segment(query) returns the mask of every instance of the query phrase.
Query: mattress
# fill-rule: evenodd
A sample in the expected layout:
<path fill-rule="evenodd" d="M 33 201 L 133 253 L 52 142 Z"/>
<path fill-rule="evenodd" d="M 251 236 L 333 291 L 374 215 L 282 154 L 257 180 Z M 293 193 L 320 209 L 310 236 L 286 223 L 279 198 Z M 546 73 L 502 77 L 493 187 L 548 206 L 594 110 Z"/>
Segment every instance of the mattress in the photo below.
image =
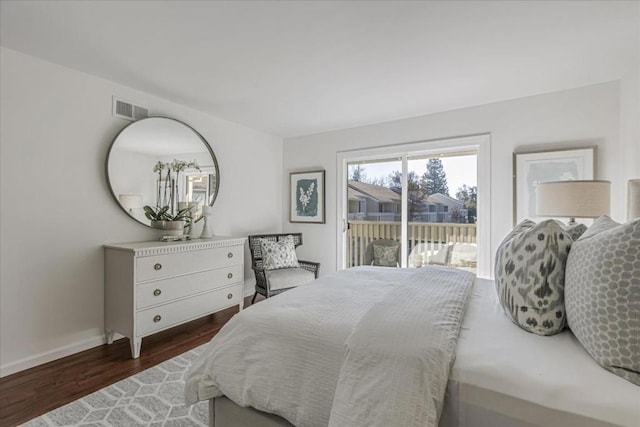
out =
<path fill-rule="evenodd" d="M 586 352 L 569 330 L 547 338 L 526 332 L 511 322 L 503 312 L 497 298 L 493 281 L 477 279 L 463 323 L 456 350 L 456 359 L 450 374 L 440 427 L 506 427 L 561 426 L 565 427 L 640 426 L 640 388 L 600 367 Z M 223 397 L 215 400 L 215 427 L 241 426 L 291 426 L 283 419 L 248 408 L 242 408 Z"/>
<path fill-rule="evenodd" d="M 640 388 L 602 368 L 589 355 L 569 330 L 553 336 L 540 336 L 524 331 L 508 319 L 498 301 L 493 280 L 477 279 L 458 340 L 455 363 L 450 374 L 446 408 L 440 426 L 476 426 L 473 420 L 478 418 L 478 408 L 512 420 L 514 425 L 546 425 L 581 426 L 618 425 L 634 427 L 640 426 Z"/>

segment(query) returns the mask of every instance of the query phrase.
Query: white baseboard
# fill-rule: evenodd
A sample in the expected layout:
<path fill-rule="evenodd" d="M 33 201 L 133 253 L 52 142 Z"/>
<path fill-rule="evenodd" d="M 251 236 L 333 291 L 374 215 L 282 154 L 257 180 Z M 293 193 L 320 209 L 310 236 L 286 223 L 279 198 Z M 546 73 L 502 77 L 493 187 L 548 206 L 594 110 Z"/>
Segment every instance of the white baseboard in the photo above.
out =
<path fill-rule="evenodd" d="M 92 348 L 105 344 L 106 339 L 103 333 L 68 345 L 25 358 L 6 364 L 0 365 L 0 378 L 46 363 Z M 114 339 L 121 337 L 118 333 Z"/>
<path fill-rule="evenodd" d="M 12 362 L 0 365 L 0 378 L 46 363 L 83 351 L 102 345 L 106 343 L 106 336 L 102 333 L 98 333 L 97 335 L 78 341 L 74 343 Z M 255 284 L 252 283 L 248 289 L 245 283 L 244 294 L 245 297 L 254 295 Z M 124 337 L 116 332 L 114 340 Z"/>
<path fill-rule="evenodd" d="M 255 281 L 250 283 L 247 283 L 245 280 L 244 289 L 244 297 L 253 296 L 255 292 Z"/>

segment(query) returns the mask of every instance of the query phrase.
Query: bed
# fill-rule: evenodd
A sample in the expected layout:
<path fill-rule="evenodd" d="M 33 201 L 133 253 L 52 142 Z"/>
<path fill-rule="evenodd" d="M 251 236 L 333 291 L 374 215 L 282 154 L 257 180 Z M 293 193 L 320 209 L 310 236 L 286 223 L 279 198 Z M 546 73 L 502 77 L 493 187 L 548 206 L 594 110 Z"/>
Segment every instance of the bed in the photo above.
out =
<path fill-rule="evenodd" d="M 539 336 L 523 331 L 506 317 L 497 299 L 493 281 L 472 278 L 468 293 L 460 293 L 464 300 L 462 324 L 452 327 L 456 332 L 452 358 L 438 354 L 448 374 L 444 379 L 443 401 L 427 393 L 417 383 L 391 392 L 382 379 L 384 368 L 366 366 L 343 385 L 342 380 L 350 371 L 344 367 L 345 352 L 350 355 L 351 331 L 341 331 L 341 318 L 358 312 L 354 317 L 363 318 L 389 294 L 403 292 L 402 285 L 430 277 L 443 277 L 452 270 L 445 267 L 424 267 L 420 269 L 400 269 L 376 267 L 359 267 L 326 276 L 310 284 L 257 304 L 232 319 L 191 367 L 186 379 L 186 401 L 210 400 L 210 425 L 219 427 L 242 426 L 411 425 L 404 422 L 373 421 L 359 422 L 370 413 L 380 415 L 399 406 L 410 413 L 406 419 L 418 419 L 425 414 L 415 415 L 421 407 L 413 401 L 428 400 L 437 418 L 413 424 L 447 427 L 514 426 L 638 426 L 640 418 L 640 388 L 600 367 L 587 353 L 568 330 L 550 337 Z M 403 301 L 399 311 L 412 313 L 411 302 Z M 367 340 L 375 342 L 380 336 L 367 335 Z M 392 395 L 401 397 L 389 407 Z M 434 285 L 420 282 L 418 289 Z M 452 323 L 455 319 L 447 317 L 443 323 Z M 355 421 L 343 421 L 352 414 Z M 375 315 L 392 316 L 388 312 Z M 316 359 L 309 354 L 323 355 Z"/>

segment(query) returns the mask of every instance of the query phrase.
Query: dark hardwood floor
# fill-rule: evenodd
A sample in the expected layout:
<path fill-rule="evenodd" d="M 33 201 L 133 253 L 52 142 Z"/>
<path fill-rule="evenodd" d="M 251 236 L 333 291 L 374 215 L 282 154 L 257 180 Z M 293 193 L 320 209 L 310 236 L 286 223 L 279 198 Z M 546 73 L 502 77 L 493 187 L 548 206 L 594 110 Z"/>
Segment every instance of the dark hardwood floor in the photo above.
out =
<path fill-rule="evenodd" d="M 5 427 L 17 426 L 29 420 L 139 372 L 163 362 L 209 341 L 238 310 L 236 306 L 214 314 L 156 334 L 143 339 L 140 359 L 132 359 L 128 339 L 121 339 L 108 346 L 103 345 L 5 377 L 0 378 L 0 426 Z M 245 298 L 245 307 L 249 305 L 251 298 Z"/>

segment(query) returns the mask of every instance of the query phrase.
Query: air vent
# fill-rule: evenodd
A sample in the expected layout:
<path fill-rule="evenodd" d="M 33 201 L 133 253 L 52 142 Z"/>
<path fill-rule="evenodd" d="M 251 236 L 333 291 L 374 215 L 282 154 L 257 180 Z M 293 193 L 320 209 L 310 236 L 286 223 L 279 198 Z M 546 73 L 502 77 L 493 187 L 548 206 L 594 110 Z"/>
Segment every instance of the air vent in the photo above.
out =
<path fill-rule="evenodd" d="M 116 98 L 114 95 L 113 100 L 113 116 L 133 121 L 149 117 L 150 113 L 149 108 L 137 105 L 136 105 L 129 101 L 122 99 Z"/>

